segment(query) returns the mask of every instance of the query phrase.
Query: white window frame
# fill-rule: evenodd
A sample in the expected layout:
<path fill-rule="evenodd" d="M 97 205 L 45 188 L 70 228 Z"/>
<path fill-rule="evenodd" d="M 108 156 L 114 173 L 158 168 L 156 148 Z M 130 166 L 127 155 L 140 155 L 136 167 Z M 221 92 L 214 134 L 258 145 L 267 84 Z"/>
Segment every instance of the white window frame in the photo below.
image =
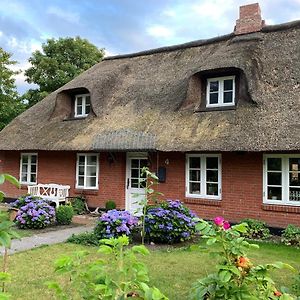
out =
<path fill-rule="evenodd" d="M 237 76 L 226 76 L 224 77 L 209 78 L 207 79 L 206 96 L 206 107 L 217 107 L 230 106 L 234 106 L 235 104 L 235 77 Z M 233 95 L 232 102 L 228 103 L 224 103 L 224 81 L 227 80 L 233 80 L 233 87 L 232 91 Z M 209 103 L 210 97 L 210 83 L 214 81 L 218 81 L 219 86 L 218 95 L 218 103 L 212 104 Z"/>
<path fill-rule="evenodd" d="M 210 199 L 215 200 L 221 200 L 222 198 L 222 187 L 221 189 L 222 179 L 221 177 L 222 173 L 222 167 L 221 154 L 186 154 L 186 191 L 185 196 L 188 198 Z M 208 157 L 217 157 L 218 159 L 218 190 L 219 194 L 217 196 L 211 195 L 207 195 L 206 186 L 207 181 L 206 180 L 206 158 Z M 189 158 L 191 157 L 200 157 L 201 159 L 200 171 L 201 173 L 201 184 L 200 188 L 201 190 L 201 194 L 193 194 L 189 193 L 190 172 L 189 167 Z"/>
<path fill-rule="evenodd" d="M 300 154 L 266 154 L 264 155 L 263 156 L 263 203 L 266 204 L 282 205 L 291 206 L 300 206 L 300 201 L 290 201 L 289 198 L 289 158 L 300 157 Z M 282 172 L 281 170 L 282 176 L 282 200 L 274 200 L 268 199 L 267 190 L 267 159 L 270 158 L 281 158 L 282 160 Z"/>
<path fill-rule="evenodd" d="M 78 118 L 78 117 L 80 118 L 81 117 L 85 117 L 89 115 L 86 112 L 86 97 L 89 96 L 90 98 L 90 111 L 91 109 L 91 98 L 89 93 L 85 93 L 87 94 L 79 94 L 75 96 L 75 107 L 74 116 Z M 77 105 L 78 99 L 80 96 L 82 99 L 82 113 L 80 114 L 79 115 L 77 109 Z"/>
<path fill-rule="evenodd" d="M 99 189 L 99 154 L 97 153 L 77 153 L 76 166 L 76 183 L 75 188 L 78 189 L 97 190 Z M 87 170 L 86 172 L 87 166 L 87 157 L 91 157 L 89 156 L 96 156 L 96 186 L 94 187 L 87 187 L 86 184 L 87 177 L 86 176 Z M 84 184 L 83 186 L 79 185 L 79 156 L 83 156 L 85 157 L 84 174 Z"/>
<path fill-rule="evenodd" d="M 32 185 L 37 183 L 38 171 L 38 154 L 36 153 L 21 153 L 20 162 L 20 167 L 19 180 L 21 184 Z M 28 156 L 28 164 L 27 175 L 27 179 L 26 181 L 22 181 L 22 174 L 23 158 L 24 156 Z M 36 156 L 36 181 L 32 182 L 30 181 L 32 172 L 31 173 L 31 169 L 32 163 L 31 165 L 32 156 Z"/>

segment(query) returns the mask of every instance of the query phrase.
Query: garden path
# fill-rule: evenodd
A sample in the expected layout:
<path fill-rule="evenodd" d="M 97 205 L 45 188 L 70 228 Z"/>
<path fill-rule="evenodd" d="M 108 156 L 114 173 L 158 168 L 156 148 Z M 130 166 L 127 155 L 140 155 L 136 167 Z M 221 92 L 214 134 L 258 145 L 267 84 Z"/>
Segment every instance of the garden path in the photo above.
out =
<path fill-rule="evenodd" d="M 14 253 L 28 250 L 45 245 L 55 244 L 59 243 L 64 242 L 73 234 L 77 234 L 92 230 L 94 227 L 94 225 L 85 225 L 83 226 L 79 226 L 55 231 L 51 231 L 34 235 L 29 237 L 24 237 L 20 239 L 16 239 L 12 240 L 12 244 L 9 250 L 9 254 L 14 254 Z M 4 254 L 4 249 L 5 248 L 1 247 L 1 254 Z"/>

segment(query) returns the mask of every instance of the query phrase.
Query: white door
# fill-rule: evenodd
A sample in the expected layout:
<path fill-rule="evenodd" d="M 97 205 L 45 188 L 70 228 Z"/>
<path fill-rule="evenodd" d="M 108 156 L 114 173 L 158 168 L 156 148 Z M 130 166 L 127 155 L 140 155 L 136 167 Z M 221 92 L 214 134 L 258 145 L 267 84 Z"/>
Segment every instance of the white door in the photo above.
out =
<path fill-rule="evenodd" d="M 142 206 L 138 203 L 145 198 L 145 181 L 142 180 L 146 176 L 141 174 L 142 168 L 148 165 L 148 161 L 147 154 L 137 154 L 127 153 L 126 176 L 126 210 L 127 210 L 136 215 L 141 215 L 142 211 Z"/>

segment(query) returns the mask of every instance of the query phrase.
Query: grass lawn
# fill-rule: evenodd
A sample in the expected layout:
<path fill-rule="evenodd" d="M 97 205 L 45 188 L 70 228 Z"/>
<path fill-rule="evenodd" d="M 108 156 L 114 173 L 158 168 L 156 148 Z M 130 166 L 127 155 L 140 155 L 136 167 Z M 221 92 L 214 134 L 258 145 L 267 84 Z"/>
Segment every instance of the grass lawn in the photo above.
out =
<path fill-rule="evenodd" d="M 151 250 L 151 255 L 142 259 L 149 268 L 151 283 L 159 288 L 172 300 L 178 299 L 182 300 L 187 299 L 189 288 L 196 279 L 214 271 L 215 262 L 205 252 L 190 252 L 183 248 L 170 248 L 172 247 L 158 250 Z M 16 254 L 10 257 L 9 262 L 9 271 L 13 276 L 13 281 L 8 287 L 8 291 L 12 295 L 12 299 L 32 300 L 43 299 L 54 299 L 42 283 L 57 278 L 57 274 L 53 272 L 53 261 L 60 256 L 70 254 L 77 250 L 88 249 L 92 254 L 96 256 L 96 248 L 88 247 L 65 243 L 51 246 L 47 246 Z M 250 256 L 255 264 L 262 263 L 281 261 L 288 263 L 295 267 L 299 272 L 300 268 L 300 250 L 286 246 L 267 243 L 260 243 L 260 249 L 252 251 Z M 274 271 L 274 278 L 278 285 L 289 285 L 294 274 L 288 270 Z"/>

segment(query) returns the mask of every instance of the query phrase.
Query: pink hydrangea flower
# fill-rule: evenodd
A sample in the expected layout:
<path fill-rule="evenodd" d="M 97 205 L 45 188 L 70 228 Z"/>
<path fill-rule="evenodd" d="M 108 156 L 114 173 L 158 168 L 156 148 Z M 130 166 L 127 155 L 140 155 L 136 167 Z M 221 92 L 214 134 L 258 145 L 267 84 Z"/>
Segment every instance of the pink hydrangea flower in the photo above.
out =
<path fill-rule="evenodd" d="M 223 217 L 219 216 L 215 218 L 214 221 L 214 222 L 217 226 L 222 227 L 224 222 L 225 221 Z"/>
<path fill-rule="evenodd" d="M 224 221 L 223 225 L 223 229 L 226 230 L 230 229 L 231 226 L 229 222 L 228 221 Z"/>

